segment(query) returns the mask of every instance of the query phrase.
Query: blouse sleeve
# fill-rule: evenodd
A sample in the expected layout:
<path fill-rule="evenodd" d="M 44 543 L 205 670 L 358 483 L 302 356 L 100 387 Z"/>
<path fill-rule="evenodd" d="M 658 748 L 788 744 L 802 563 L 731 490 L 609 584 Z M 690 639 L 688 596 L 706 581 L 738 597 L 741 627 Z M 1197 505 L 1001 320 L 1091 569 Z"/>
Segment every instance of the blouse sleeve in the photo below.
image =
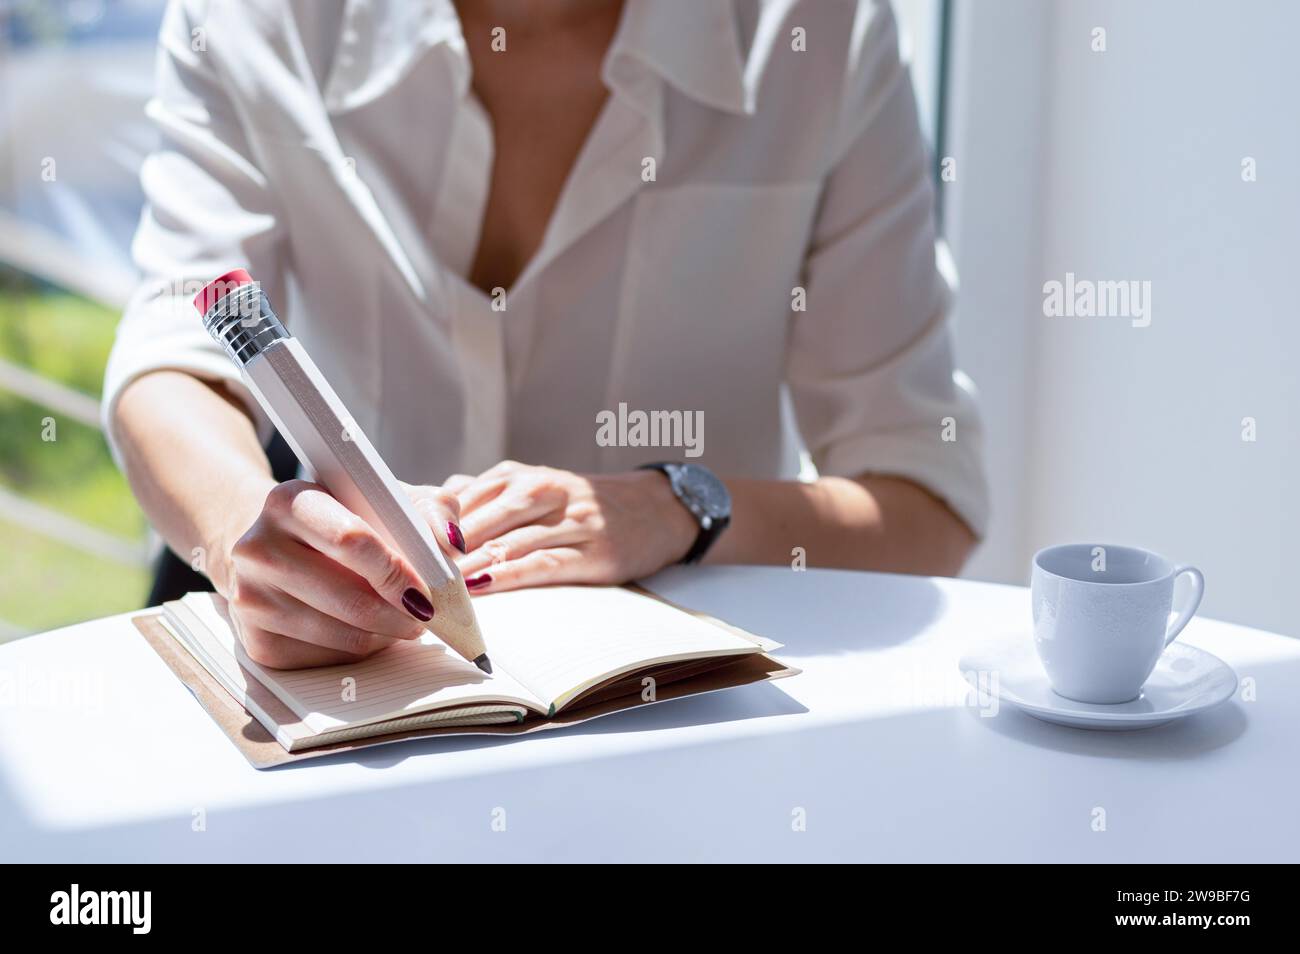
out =
<path fill-rule="evenodd" d="M 246 406 L 264 443 L 271 436 L 271 424 L 241 380 L 237 368 L 206 332 L 191 301 L 204 284 L 234 267 L 246 267 L 274 296 L 282 283 L 282 218 L 268 184 L 256 163 L 243 128 L 223 90 L 223 82 L 210 50 L 212 38 L 204 36 L 204 2 L 172 0 L 166 9 L 159 41 L 155 94 L 145 109 L 160 132 L 159 144 L 143 163 L 141 174 L 146 203 L 131 251 L 142 276 L 120 322 L 105 374 L 102 409 L 105 432 L 116 460 L 122 461 L 112 418 L 123 389 L 136 378 L 154 370 L 175 369 L 224 385 Z"/>
<path fill-rule="evenodd" d="M 793 313 L 785 376 L 801 435 L 821 475 L 856 477 L 871 473 L 901 476 L 919 483 L 940 498 L 981 537 L 988 526 L 988 494 L 982 465 L 981 428 L 971 381 L 954 367 L 949 316 L 954 281 L 942 247 L 935 242 L 933 185 L 909 75 L 899 58 L 897 30 L 888 4 L 860 4 L 836 146 L 805 263 L 806 311 Z"/>

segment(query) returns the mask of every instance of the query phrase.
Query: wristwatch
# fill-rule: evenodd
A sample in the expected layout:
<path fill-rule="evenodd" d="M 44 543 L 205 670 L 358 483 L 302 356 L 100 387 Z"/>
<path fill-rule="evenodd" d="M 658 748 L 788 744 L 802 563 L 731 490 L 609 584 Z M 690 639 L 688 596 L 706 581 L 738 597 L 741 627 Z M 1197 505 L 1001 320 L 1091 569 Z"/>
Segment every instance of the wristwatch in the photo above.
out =
<path fill-rule="evenodd" d="M 703 465 L 675 462 L 660 462 L 641 465 L 640 469 L 655 469 L 665 475 L 676 498 L 695 517 L 700 529 L 694 544 L 679 563 L 692 564 L 700 561 L 729 524 L 731 515 L 731 498 L 723 482 Z"/>

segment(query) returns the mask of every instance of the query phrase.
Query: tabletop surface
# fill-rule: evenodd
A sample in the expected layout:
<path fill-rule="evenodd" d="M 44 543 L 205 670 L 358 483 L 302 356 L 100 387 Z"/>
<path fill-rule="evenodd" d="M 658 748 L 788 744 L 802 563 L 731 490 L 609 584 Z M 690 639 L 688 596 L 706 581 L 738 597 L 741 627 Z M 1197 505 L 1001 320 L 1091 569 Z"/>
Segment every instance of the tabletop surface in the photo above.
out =
<path fill-rule="evenodd" d="M 1207 619 L 1194 619 L 1181 638 L 1228 661 L 1243 680 L 1236 697 L 1218 709 L 1152 730 L 1099 733 L 1044 724 L 1006 707 L 981 706 L 958 672 L 959 657 L 974 648 L 1030 638 L 1028 596 L 1023 588 L 953 580 L 828 571 L 724 567 L 667 570 L 647 583 L 669 598 L 787 644 L 775 655 L 805 671 L 794 678 L 640 708 L 567 729 L 511 740 L 477 737 L 416 741 L 261 771 L 251 769 L 123 614 L 0 645 L 0 860 L 608 861 L 1295 861 L 1300 854 L 1296 733 L 1300 725 L 1300 640 Z"/>

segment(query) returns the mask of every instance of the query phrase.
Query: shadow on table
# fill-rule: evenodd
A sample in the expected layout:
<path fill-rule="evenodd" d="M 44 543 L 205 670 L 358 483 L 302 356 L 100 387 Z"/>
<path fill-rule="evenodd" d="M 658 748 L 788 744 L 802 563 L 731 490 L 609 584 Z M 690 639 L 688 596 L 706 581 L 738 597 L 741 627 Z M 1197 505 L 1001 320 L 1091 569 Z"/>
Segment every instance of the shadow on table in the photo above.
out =
<path fill-rule="evenodd" d="M 1073 728 L 1044 722 L 1008 706 L 1002 707 L 1000 716 L 984 719 L 974 707 L 965 715 L 983 724 L 983 728 L 1018 742 L 1071 755 L 1159 762 L 1190 760 L 1230 745 L 1245 733 L 1253 720 L 1263 718 L 1265 731 L 1278 726 L 1280 700 L 1294 700 L 1294 688 L 1300 681 L 1300 661 L 1262 660 L 1235 668 L 1241 684 L 1233 698 L 1217 708 L 1153 728 L 1128 731 L 1103 731 Z M 1266 697 L 1273 704 L 1267 709 L 1273 717 L 1265 716 L 1250 699 Z M 1276 752 L 1275 758 L 1284 759 L 1283 752 Z"/>
<path fill-rule="evenodd" d="M 1232 743 L 1246 731 L 1249 721 L 1242 705 L 1234 699 L 1213 710 L 1185 718 L 1159 727 L 1126 731 L 1107 731 L 1076 728 L 1047 723 L 1008 706 L 1001 709 L 995 718 L 982 717 L 974 707 L 969 710 L 970 717 L 982 723 L 990 730 L 1010 739 L 1038 747 L 1074 755 L 1147 761 L 1175 761 L 1193 759 Z"/>
<path fill-rule="evenodd" d="M 644 583 L 668 599 L 718 617 L 751 632 L 784 643 L 784 653 L 793 658 L 839 654 L 900 645 L 916 637 L 943 613 L 946 595 L 931 579 L 919 576 L 826 570 L 799 573 L 783 567 L 717 567 L 669 568 Z"/>
<path fill-rule="evenodd" d="M 546 737 L 641 732 L 736 722 L 759 718 L 807 713 L 807 709 L 774 683 L 766 682 L 707 694 L 687 697 L 620 711 L 579 724 L 538 734 Z M 526 742 L 523 736 L 475 735 L 416 740 L 283 765 L 270 771 L 309 770 L 312 766 L 337 762 L 352 762 L 368 768 L 384 769 L 399 764 L 409 758 Z"/>

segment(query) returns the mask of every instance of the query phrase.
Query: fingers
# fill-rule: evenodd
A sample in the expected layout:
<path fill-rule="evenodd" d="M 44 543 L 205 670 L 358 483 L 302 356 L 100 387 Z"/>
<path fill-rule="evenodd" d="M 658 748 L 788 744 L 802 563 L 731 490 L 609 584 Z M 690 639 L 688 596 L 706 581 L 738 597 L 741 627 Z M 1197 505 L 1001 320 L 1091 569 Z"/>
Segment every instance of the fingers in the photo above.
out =
<path fill-rule="evenodd" d="M 416 510 L 428 524 L 445 553 L 450 557 L 454 558 L 467 552 L 467 547 L 460 523 L 460 505 L 456 494 L 444 487 L 409 485 L 402 483 Z"/>
<path fill-rule="evenodd" d="M 441 485 L 442 489 L 453 494 L 459 494 L 473 484 L 476 478 L 465 474 L 455 474 L 448 477 Z"/>
<path fill-rule="evenodd" d="M 503 475 L 488 476 L 488 472 L 475 479 L 468 485 L 457 492 L 462 520 L 499 496 L 509 484 L 509 478 Z"/>
<path fill-rule="evenodd" d="M 251 659 L 261 665 L 277 669 L 296 669 L 345 664 L 355 662 L 364 657 L 316 645 L 249 625 L 241 625 L 239 635 L 246 652 Z"/>
<path fill-rule="evenodd" d="M 297 481 L 278 486 L 268 497 L 267 510 L 305 544 L 361 577 L 390 605 L 423 622 L 432 618 L 433 608 L 426 586 L 403 556 L 387 544 L 371 526 L 317 486 Z"/>
<path fill-rule="evenodd" d="M 398 609 L 382 598 L 364 578 L 301 544 L 294 544 L 292 549 L 276 554 L 276 562 L 282 566 L 293 566 L 289 573 L 272 569 L 266 575 L 266 581 L 297 605 L 303 605 L 336 621 L 347 628 L 399 639 L 418 639 L 425 631 L 424 623 L 404 608 Z M 298 628 L 296 621 L 276 625 L 269 621 L 264 625 L 273 632 L 293 634 Z"/>
<path fill-rule="evenodd" d="M 518 560 L 536 550 L 574 545 L 582 541 L 583 534 L 577 524 L 570 521 L 564 521 L 556 526 L 535 524 L 515 529 L 485 543 L 457 561 L 462 574 L 468 578 L 503 563 Z"/>
<path fill-rule="evenodd" d="M 444 486 L 420 485 L 411 485 L 398 481 L 413 502 L 419 507 L 426 507 L 435 510 L 447 520 L 458 521 L 460 517 L 460 504 L 456 492 Z"/>
<path fill-rule="evenodd" d="M 592 562 L 579 547 L 591 533 L 577 520 L 569 519 L 572 476 L 544 467 L 529 467 L 513 461 L 504 461 L 468 482 L 458 477 L 449 479 L 448 484 L 456 487 L 461 507 L 461 525 L 470 551 L 456 561 L 470 590 L 477 593 L 562 582 L 591 582 L 599 561 Z"/>
<path fill-rule="evenodd" d="M 514 484 L 495 498 L 464 517 L 461 524 L 470 550 L 475 549 L 488 541 L 530 524 L 556 525 L 563 520 L 569 493 L 562 487 L 543 478 Z"/>
<path fill-rule="evenodd" d="M 590 582 L 586 556 L 577 547 L 556 547 L 535 550 L 518 559 L 490 566 L 486 571 L 472 576 L 467 576 L 466 583 L 472 594 L 497 592 L 534 586 L 568 583 Z"/>
<path fill-rule="evenodd" d="M 239 619 L 251 638 L 245 638 L 245 648 L 255 661 L 278 668 L 290 668 L 296 659 L 315 659 L 314 666 L 358 660 L 396 643 L 394 637 L 379 634 L 351 625 L 288 594 L 269 589 L 259 591 L 257 597 L 240 600 Z M 307 645 L 312 649 L 300 649 L 284 644 Z"/>
<path fill-rule="evenodd" d="M 514 478 L 529 468 L 512 460 L 505 460 L 495 465 L 475 478 L 466 478 L 461 474 L 449 479 L 459 482 L 464 478 L 464 485 L 457 487 L 455 491 L 459 499 L 461 517 L 464 518 L 502 493 Z"/>

